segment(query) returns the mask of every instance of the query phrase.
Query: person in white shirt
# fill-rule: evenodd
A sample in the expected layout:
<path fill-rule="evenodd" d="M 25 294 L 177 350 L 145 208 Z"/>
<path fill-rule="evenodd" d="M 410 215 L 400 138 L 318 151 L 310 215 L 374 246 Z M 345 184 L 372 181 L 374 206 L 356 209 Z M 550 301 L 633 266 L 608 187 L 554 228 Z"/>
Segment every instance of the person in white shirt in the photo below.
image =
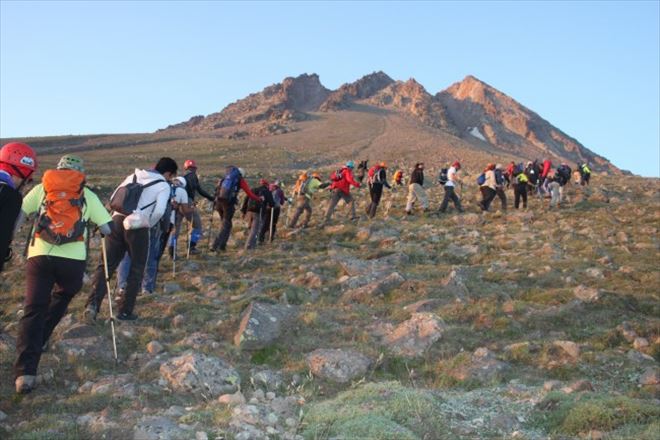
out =
<path fill-rule="evenodd" d="M 184 177 L 177 177 L 174 181 L 175 186 L 172 203 L 173 203 L 173 207 L 171 215 L 171 223 L 172 227 L 169 235 L 168 248 L 168 253 L 171 259 L 173 257 L 175 244 L 177 243 L 184 217 L 191 220 L 194 207 L 190 202 L 186 189 L 187 182 Z"/>
<path fill-rule="evenodd" d="M 145 170 L 137 169 L 122 182 L 113 194 L 112 200 L 119 189 L 133 183 L 137 183 L 143 186 L 137 205 L 137 209 L 129 216 L 116 211 L 112 212 L 113 232 L 106 237 L 107 249 L 108 276 L 111 277 L 127 252 L 131 258 L 131 262 L 125 290 L 118 300 L 117 320 L 134 320 L 138 318 L 133 312 L 137 295 L 141 287 L 150 246 L 150 232 L 159 222 L 165 213 L 170 200 L 170 185 L 168 181 L 176 176 L 178 167 L 176 162 L 168 156 L 160 159 L 153 170 Z M 94 277 L 92 289 L 88 297 L 85 314 L 86 320 L 95 320 L 107 291 L 102 255 Z M 138 220 L 135 225 L 130 223 L 131 216 Z"/>
<path fill-rule="evenodd" d="M 455 192 L 455 187 L 460 181 L 458 173 L 461 168 L 461 163 L 456 160 L 448 170 L 447 175 L 447 181 L 444 185 L 445 195 L 438 212 L 445 213 L 448 206 L 449 200 L 453 201 L 455 208 L 462 213 L 464 211 L 461 205 L 460 199 Z"/>

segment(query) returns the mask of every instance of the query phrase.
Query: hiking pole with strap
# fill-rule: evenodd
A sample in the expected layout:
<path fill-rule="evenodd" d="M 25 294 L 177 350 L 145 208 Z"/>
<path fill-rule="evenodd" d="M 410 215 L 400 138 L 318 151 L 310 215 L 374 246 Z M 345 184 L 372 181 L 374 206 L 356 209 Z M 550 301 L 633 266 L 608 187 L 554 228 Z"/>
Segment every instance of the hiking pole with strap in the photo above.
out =
<path fill-rule="evenodd" d="M 215 210 L 212 210 L 211 212 L 209 226 L 207 240 L 207 244 L 206 251 L 208 252 L 209 248 L 210 250 L 211 240 L 212 228 L 214 217 Z"/>
<path fill-rule="evenodd" d="M 187 242 L 186 259 L 188 260 L 190 256 L 190 252 L 192 237 L 192 223 L 195 219 L 191 219 L 191 221 L 187 223 Z"/>
<path fill-rule="evenodd" d="M 269 240 L 272 244 L 273 241 L 273 237 L 274 221 L 274 207 L 271 208 L 270 223 L 270 227 Z"/>
<path fill-rule="evenodd" d="M 114 357 L 116 363 L 118 361 L 118 357 L 117 350 L 115 329 L 114 322 L 114 316 L 112 306 L 112 298 L 113 292 L 111 292 L 109 274 L 108 270 L 107 255 L 105 240 L 104 235 L 101 240 L 105 277 L 109 308 L 111 328 L 113 347 Z"/>

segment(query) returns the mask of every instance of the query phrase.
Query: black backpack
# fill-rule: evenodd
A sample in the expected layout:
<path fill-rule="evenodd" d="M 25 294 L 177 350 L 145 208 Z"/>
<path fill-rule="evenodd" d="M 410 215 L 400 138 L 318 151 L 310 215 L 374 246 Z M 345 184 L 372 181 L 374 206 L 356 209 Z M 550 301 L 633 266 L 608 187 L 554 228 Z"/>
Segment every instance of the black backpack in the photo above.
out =
<path fill-rule="evenodd" d="M 498 185 L 503 185 L 505 182 L 504 176 L 501 169 L 495 169 L 494 171 L 496 183 Z"/>
<path fill-rule="evenodd" d="M 439 184 L 441 185 L 445 185 L 448 181 L 448 168 L 442 168 L 440 171 L 438 179 Z"/>
<path fill-rule="evenodd" d="M 110 201 L 110 208 L 114 211 L 124 215 L 129 215 L 138 209 L 138 205 L 142 192 L 146 188 L 159 183 L 168 183 L 163 180 L 155 180 L 144 185 L 137 182 L 137 175 L 134 173 L 132 182 L 118 188 L 113 195 Z M 140 211 L 155 204 L 156 200 L 146 205 L 139 207 Z"/>

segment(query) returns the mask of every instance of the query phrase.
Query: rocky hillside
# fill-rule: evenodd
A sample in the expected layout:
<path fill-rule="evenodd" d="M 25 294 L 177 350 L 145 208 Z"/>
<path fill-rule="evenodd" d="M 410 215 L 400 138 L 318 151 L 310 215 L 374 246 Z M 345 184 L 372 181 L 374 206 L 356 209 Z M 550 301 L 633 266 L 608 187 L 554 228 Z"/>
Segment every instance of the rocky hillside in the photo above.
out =
<path fill-rule="evenodd" d="M 435 96 L 437 102 L 441 103 L 457 130 L 465 136 L 472 136 L 521 156 L 533 158 L 543 158 L 548 157 L 556 161 L 587 162 L 593 164 L 595 168 L 616 172 L 620 171 L 603 157 L 596 154 L 586 148 L 576 140 L 553 126 L 548 122 L 510 97 L 472 76 L 468 76 L 462 81 L 454 84 Z"/>
<path fill-rule="evenodd" d="M 340 208 L 332 225 L 316 229 L 329 195 L 316 196 L 311 229 L 293 231 L 281 228 L 275 241 L 247 254 L 241 251 L 246 231 L 238 215 L 227 253 L 218 256 L 206 253 L 178 263 L 176 276 L 167 256 L 162 260 L 157 293 L 137 298 L 138 321 L 118 325 L 119 363 L 113 362 L 110 328 L 104 318 L 91 325 L 81 320 L 89 279 L 53 337 L 40 365 L 38 389 L 26 396 L 13 395 L 11 366 L 24 286 L 24 263 L 17 257 L 0 280 L 3 313 L 0 322 L 0 438 L 7 439 L 339 439 L 548 439 L 656 439 L 660 428 L 660 272 L 656 269 L 660 253 L 660 181 L 633 177 L 595 177 L 591 188 L 567 187 L 567 202 L 558 210 L 549 210 L 547 201 L 531 197 L 529 209 L 501 211 L 497 200 L 491 213 L 481 214 L 476 206 L 477 190 L 468 178 L 461 190 L 466 214 L 404 216 L 405 191 L 385 192 L 376 220 L 350 223 Z M 99 180 L 94 159 L 90 161 L 90 185 L 112 188 Z M 99 237 L 92 239 L 90 272 L 98 261 Z M 433 208 L 438 205 L 443 189 L 433 186 L 428 189 Z M 361 190 L 354 192 L 362 214 L 368 195 Z M 135 160 L 128 154 L 115 156 L 125 169 Z M 210 215 L 200 203 L 206 228 Z M 101 317 L 108 318 L 106 303 Z"/>
<path fill-rule="evenodd" d="M 343 84 L 336 92 L 326 89 L 315 74 L 289 78 L 227 106 L 220 112 L 205 116 L 196 116 L 185 122 L 167 127 L 162 134 L 175 136 L 198 135 L 211 135 L 231 139 L 260 139 L 277 135 L 315 129 L 320 121 L 325 124 L 325 133 L 315 133 L 315 137 L 334 137 L 337 132 L 348 128 L 343 125 L 334 125 L 330 114 L 335 112 L 374 113 L 397 115 L 409 119 L 417 124 L 416 130 L 422 137 L 430 133 L 436 138 L 432 154 L 447 153 L 448 144 L 462 143 L 465 150 L 476 149 L 481 151 L 482 162 L 516 159 L 528 160 L 549 158 L 556 162 L 568 162 L 574 167 L 577 162 L 588 161 L 594 170 L 620 174 L 620 170 L 605 158 L 596 154 L 512 98 L 476 78 L 469 76 L 445 90 L 433 95 L 414 79 L 395 81 L 383 72 L 374 72 L 351 83 Z M 354 118 L 350 131 L 364 130 L 369 132 L 369 127 L 360 126 L 362 118 Z M 392 145 L 399 140 L 381 140 Z M 446 141 L 449 136 L 457 140 Z"/>

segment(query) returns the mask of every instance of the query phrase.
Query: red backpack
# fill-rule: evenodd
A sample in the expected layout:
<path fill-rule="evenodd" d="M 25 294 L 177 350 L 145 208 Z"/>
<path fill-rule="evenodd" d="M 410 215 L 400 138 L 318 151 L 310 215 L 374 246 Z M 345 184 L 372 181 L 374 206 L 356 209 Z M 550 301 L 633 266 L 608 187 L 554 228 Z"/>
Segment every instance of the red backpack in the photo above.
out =
<path fill-rule="evenodd" d="M 85 175 L 78 171 L 66 169 L 60 170 L 48 170 L 43 174 L 42 182 L 45 195 L 35 229 L 35 236 L 47 242 L 58 245 L 78 241 L 83 241 L 86 222 L 83 218 Z"/>

